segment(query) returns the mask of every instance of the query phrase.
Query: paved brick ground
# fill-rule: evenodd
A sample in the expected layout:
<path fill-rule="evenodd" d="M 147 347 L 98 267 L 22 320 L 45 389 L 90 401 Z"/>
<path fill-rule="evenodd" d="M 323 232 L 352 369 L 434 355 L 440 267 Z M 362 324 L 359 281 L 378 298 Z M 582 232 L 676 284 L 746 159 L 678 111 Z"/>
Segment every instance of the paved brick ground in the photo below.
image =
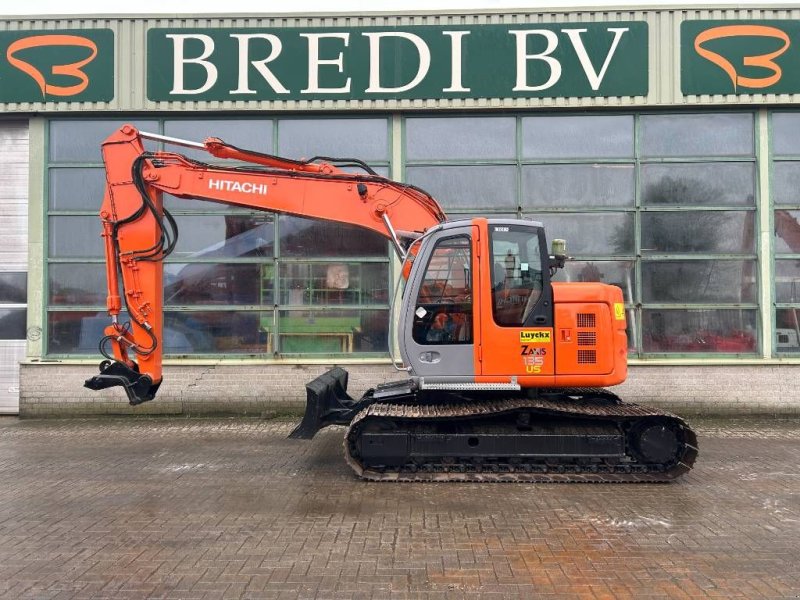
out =
<path fill-rule="evenodd" d="M 215 420 L 160 419 L 29 421 L 0 418 L 0 596 L 7 598 L 481 598 L 562 596 L 592 598 L 691 597 L 800 598 L 800 421 L 696 421 L 702 454 L 694 472 L 678 483 L 666 485 L 369 484 L 354 479 L 340 457 L 341 431 L 328 430 L 312 442 L 287 441 L 288 423 L 241 419 Z"/>

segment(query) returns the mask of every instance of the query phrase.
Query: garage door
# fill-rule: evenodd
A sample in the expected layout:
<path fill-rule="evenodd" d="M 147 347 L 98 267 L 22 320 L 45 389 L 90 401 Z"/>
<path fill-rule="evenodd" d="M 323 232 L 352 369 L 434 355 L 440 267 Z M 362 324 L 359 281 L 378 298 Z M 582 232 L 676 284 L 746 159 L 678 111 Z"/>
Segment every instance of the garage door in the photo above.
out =
<path fill-rule="evenodd" d="M 27 213 L 28 191 L 28 122 L 0 121 L 0 224 L 0 325 L 0 414 L 17 414 L 19 409 L 19 363 L 25 355 L 27 288 Z"/>

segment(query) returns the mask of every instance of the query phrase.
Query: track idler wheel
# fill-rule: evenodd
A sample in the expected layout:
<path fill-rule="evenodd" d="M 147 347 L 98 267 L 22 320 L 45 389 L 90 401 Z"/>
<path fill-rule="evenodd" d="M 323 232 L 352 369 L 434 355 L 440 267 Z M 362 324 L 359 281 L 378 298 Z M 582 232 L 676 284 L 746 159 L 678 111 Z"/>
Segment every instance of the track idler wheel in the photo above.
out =
<path fill-rule="evenodd" d="M 640 423 L 634 426 L 628 434 L 630 446 L 638 460 L 646 464 L 654 464 L 669 465 L 677 459 L 683 446 L 683 436 L 672 423 L 657 420 Z"/>

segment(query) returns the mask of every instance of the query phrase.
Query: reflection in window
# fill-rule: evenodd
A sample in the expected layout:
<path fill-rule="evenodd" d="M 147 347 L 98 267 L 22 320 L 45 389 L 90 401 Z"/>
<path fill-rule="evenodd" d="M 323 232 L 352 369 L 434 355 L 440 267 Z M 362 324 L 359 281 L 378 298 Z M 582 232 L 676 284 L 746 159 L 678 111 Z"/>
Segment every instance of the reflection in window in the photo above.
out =
<path fill-rule="evenodd" d="M 26 339 L 26 319 L 27 309 L 23 308 L 4 308 L 0 307 L 0 340 L 22 340 Z"/>
<path fill-rule="evenodd" d="M 27 272 L 0 272 L 0 303 L 4 303 L 23 304 L 27 302 Z"/>
<path fill-rule="evenodd" d="M 292 263 L 283 263 L 280 268 L 280 284 L 281 294 L 280 303 L 293 306 L 310 305 L 365 305 L 386 304 L 388 300 L 388 263 L 359 263 L 355 262 L 345 263 L 336 262 L 314 263 Z"/>
<path fill-rule="evenodd" d="M 634 263 L 630 261 L 568 261 L 563 269 L 559 269 L 553 277 L 553 281 L 576 282 L 599 282 L 620 287 L 627 302 L 633 302 L 634 274 Z"/>
<path fill-rule="evenodd" d="M 219 305 L 242 305 L 273 304 L 272 264 L 191 263 L 185 264 L 168 263 L 164 267 L 164 306 Z"/>
<path fill-rule="evenodd" d="M 165 311 L 164 330 L 164 342 L 165 352 L 172 354 L 218 354 L 222 353 L 241 354 L 263 354 L 268 352 L 268 340 L 264 324 L 273 323 L 272 312 L 259 311 Z"/>
<path fill-rule="evenodd" d="M 642 251 L 646 253 L 672 252 L 677 253 L 753 253 L 755 246 L 755 213 L 751 211 L 746 212 L 712 211 L 688 211 L 686 212 L 650 212 L 642 214 Z"/>
<path fill-rule="evenodd" d="M 755 303 L 757 290 L 757 274 L 755 261 L 721 260 L 688 260 L 686 261 L 646 261 L 642 263 L 642 298 L 643 302 L 666 303 Z"/>
<path fill-rule="evenodd" d="M 197 259 L 251 257 L 272 257 L 274 253 L 274 216 L 268 213 L 252 215 L 230 215 L 176 216 L 179 234 L 175 251 L 172 256 Z"/>
<path fill-rule="evenodd" d="M 353 257 L 360 256 L 383 257 L 387 256 L 388 248 L 385 238 L 376 232 L 357 226 L 320 220 L 286 216 L 280 216 L 280 240 L 281 256 L 288 257 L 308 258 L 312 256 L 327 257 Z"/>
<path fill-rule="evenodd" d="M 790 308 L 779 308 L 776 312 L 776 347 L 779 352 L 800 352 L 800 308 L 792 307 Z"/>
<path fill-rule="evenodd" d="M 278 334 L 281 354 L 334 354 L 356 352 L 375 352 L 384 353 L 388 351 L 388 309 L 327 309 L 325 310 L 284 310 L 279 312 L 277 322 L 277 330 L 273 330 L 271 348 L 275 348 L 275 332 Z"/>
<path fill-rule="evenodd" d="M 643 309 L 643 348 L 644 352 L 687 353 L 753 353 L 757 350 L 756 310 L 691 309 L 687 310 Z"/>
<path fill-rule="evenodd" d="M 434 249 L 426 269 L 417 300 L 413 328 L 413 339 L 420 344 L 451 344 L 472 342 L 472 308 L 471 285 L 471 239 L 464 236 L 442 239 Z"/>
<path fill-rule="evenodd" d="M 634 254 L 634 215 L 630 213 L 618 213 L 604 212 L 579 214 L 573 213 L 529 213 L 528 217 L 543 223 L 549 240 L 560 238 L 566 240 L 570 254 L 577 256 L 589 256 L 593 255 L 608 256 Z"/>
<path fill-rule="evenodd" d="M 643 203 L 647 205 L 720 206 L 754 206 L 755 190 L 755 166 L 751 163 L 702 163 L 700 164 L 651 164 L 642 166 Z"/>

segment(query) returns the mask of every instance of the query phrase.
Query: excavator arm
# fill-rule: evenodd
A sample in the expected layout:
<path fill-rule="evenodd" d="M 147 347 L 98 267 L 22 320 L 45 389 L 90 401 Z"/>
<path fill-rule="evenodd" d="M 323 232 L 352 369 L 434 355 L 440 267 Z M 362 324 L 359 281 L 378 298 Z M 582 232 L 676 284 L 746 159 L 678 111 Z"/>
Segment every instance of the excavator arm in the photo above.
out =
<path fill-rule="evenodd" d="M 102 151 L 107 180 L 101 212 L 108 287 L 107 309 L 111 319 L 99 346 L 105 359 L 100 366 L 100 374 L 86 380 L 86 387 L 97 390 L 122 385 L 132 405 L 153 399 L 162 380 L 163 328 L 163 262 L 176 245 L 178 232 L 176 222 L 162 204 L 163 192 L 181 198 L 199 199 L 240 207 L 321 219 L 359 226 L 377 232 L 390 240 L 403 261 L 407 253 L 401 238 L 412 240 L 447 218 L 438 203 L 423 190 L 382 177 L 358 160 L 317 157 L 307 161 L 297 161 L 238 148 L 213 137 L 199 143 L 142 132 L 127 124 L 103 142 Z M 213 157 L 237 160 L 237 166 L 212 166 L 172 152 L 147 152 L 143 144 L 146 139 L 203 150 Z M 345 168 L 360 168 L 364 173 L 351 173 Z M 121 312 L 127 311 L 127 319 L 122 323 Z"/>

